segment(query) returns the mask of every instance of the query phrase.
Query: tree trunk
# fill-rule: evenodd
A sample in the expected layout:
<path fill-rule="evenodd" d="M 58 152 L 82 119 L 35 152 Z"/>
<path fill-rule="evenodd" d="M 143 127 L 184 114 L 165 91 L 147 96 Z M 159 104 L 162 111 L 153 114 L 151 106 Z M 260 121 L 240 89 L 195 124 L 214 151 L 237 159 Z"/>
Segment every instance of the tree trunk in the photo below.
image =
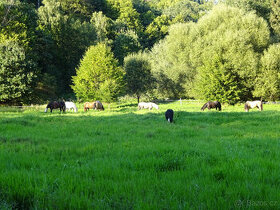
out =
<path fill-rule="evenodd" d="M 139 105 L 140 97 L 141 96 L 137 96 L 138 102 Z"/>

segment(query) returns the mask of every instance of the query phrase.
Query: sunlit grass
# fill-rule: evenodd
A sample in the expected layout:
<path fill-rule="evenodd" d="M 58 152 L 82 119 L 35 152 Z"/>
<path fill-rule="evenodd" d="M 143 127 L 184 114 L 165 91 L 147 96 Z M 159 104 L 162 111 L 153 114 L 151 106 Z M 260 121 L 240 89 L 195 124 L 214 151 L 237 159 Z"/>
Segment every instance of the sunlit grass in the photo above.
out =
<path fill-rule="evenodd" d="M 0 208 L 7 209 L 11 208 L 66 209 L 105 208 L 130 209 L 233 209 L 237 207 L 252 208 L 252 202 L 265 201 L 277 201 L 265 207 L 280 208 L 279 154 L 280 146 L 280 105 L 264 105 L 263 113 L 255 110 L 245 113 L 242 105 L 222 107 L 222 112 L 211 110 L 200 111 L 202 104 L 176 102 L 172 103 L 160 104 L 160 110 L 137 110 L 137 104 L 105 104 L 105 111 L 95 111 L 83 112 L 82 103 L 78 105 L 79 112 L 61 113 L 56 110 L 52 113 L 44 113 L 44 106 L 40 107 L 36 110 L 29 109 L 18 112 L 0 109 Z M 163 116 L 168 107 L 174 110 L 174 124 L 168 124 Z"/>

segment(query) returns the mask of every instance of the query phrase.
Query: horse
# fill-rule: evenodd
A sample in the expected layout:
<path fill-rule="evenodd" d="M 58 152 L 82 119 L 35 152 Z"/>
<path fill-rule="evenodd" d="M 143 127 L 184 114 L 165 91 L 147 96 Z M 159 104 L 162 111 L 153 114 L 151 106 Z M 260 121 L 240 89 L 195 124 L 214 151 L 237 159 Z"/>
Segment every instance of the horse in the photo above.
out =
<path fill-rule="evenodd" d="M 66 110 L 67 110 L 71 111 L 69 110 L 73 109 L 73 111 L 77 112 L 78 110 L 76 106 L 73 102 L 65 102 Z"/>
<path fill-rule="evenodd" d="M 86 111 L 90 109 L 101 110 L 105 111 L 103 110 L 105 110 L 104 107 L 100 101 L 97 101 L 93 102 L 86 102 L 84 105 L 84 111 Z"/>
<path fill-rule="evenodd" d="M 105 110 L 104 107 L 100 101 L 95 101 L 95 110 L 100 110 L 104 111 Z"/>
<path fill-rule="evenodd" d="M 173 122 L 173 117 L 174 113 L 172 109 L 168 109 L 165 113 L 165 117 L 168 122 L 171 123 Z"/>
<path fill-rule="evenodd" d="M 207 109 L 209 110 L 213 108 L 216 108 L 216 111 L 218 108 L 220 112 L 221 110 L 221 103 L 217 101 L 215 101 L 213 102 L 209 101 L 203 105 L 201 109 L 203 112 L 205 108 L 209 108 Z"/>
<path fill-rule="evenodd" d="M 84 105 L 84 110 L 85 112 L 90 109 L 94 109 L 95 107 L 95 102 L 85 102 Z"/>
<path fill-rule="evenodd" d="M 51 109 L 51 113 L 53 109 L 57 109 L 59 108 L 61 113 L 61 111 L 65 112 L 66 106 L 65 107 L 65 102 L 63 101 L 57 101 L 59 102 L 55 101 L 50 101 L 52 102 L 49 102 L 45 110 L 46 113 L 49 107 L 50 111 Z"/>
<path fill-rule="evenodd" d="M 140 102 L 138 105 L 138 110 L 143 109 L 149 109 L 150 110 L 154 108 L 157 109 L 159 109 L 158 105 L 154 103 L 149 102 L 149 103 L 144 102 Z"/>
<path fill-rule="evenodd" d="M 248 112 L 249 112 L 249 109 L 252 109 L 256 107 L 261 111 L 263 110 L 263 106 L 262 101 L 247 101 L 244 106 L 245 111 Z"/>

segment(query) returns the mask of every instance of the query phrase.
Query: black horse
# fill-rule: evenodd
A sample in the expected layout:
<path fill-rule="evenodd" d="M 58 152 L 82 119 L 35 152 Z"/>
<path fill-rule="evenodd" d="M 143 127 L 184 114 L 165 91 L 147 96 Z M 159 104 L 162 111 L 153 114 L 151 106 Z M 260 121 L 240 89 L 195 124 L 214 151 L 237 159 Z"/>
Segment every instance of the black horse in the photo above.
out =
<path fill-rule="evenodd" d="M 50 111 L 51 109 L 51 113 L 53 109 L 57 109 L 59 108 L 61 113 L 61 111 L 65 112 L 66 106 L 65 107 L 65 102 L 63 101 L 57 101 L 59 102 L 55 101 L 50 101 L 52 102 L 49 102 L 45 110 L 46 113 L 49 107 Z"/>
<path fill-rule="evenodd" d="M 221 103 L 217 101 L 215 101 L 213 102 L 209 101 L 203 105 L 201 109 L 203 112 L 205 108 L 209 108 L 207 109 L 209 110 L 213 108 L 216 108 L 216 111 L 218 108 L 220 112 L 221 110 Z"/>
<path fill-rule="evenodd" d="M 165 113 L 165 117 L 168 122 L 171 123 L 173 122 L 173 117 L 174 113 L 172 109 L 168 109 Z"/>

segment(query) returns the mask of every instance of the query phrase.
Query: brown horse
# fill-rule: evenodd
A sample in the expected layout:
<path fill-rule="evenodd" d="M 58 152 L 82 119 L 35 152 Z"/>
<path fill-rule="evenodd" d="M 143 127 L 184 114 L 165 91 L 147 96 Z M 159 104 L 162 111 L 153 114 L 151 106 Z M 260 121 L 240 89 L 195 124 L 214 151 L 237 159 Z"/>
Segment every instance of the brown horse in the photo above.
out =
<path fill-rule="evenodd" d="M 55 101 L 50 101 L 52 102 L 49 102 L 45 110 L 46 113 L 48 109 L 49 108 L 52 113 L 53 108 L 54 109 L 58 109 L 59 108 L 61 113 L 61 111 L 65 112 L 66 106 L 65 107 L 65 102 L 63 101 L 57 101 L 59 102 Z"/>
<path fill-rule="evenodd" d="M 220 112 L 221 110 L 221 103 L 217 101 L 211 102 L 212 101 L 207 101 L 209 102 L 205 103 L 201 109 L 203 112 L 205 108 L 209 108 L 207 109 L 209 110 L 213 108 L 216 108 L 216 111 L 218 108 Z"/>
<path fill-rule="evenodd" d="M 85 102 L 84 105 L 84 111 L 86 111 L 90 109 L 95 109 L 95 102 Z"/>
<path fill-rule="evenodd" d="M 105 111 L 104 110 L 104 107 L 100 101 L 96 101 L 94 102 L 86 102 L 84 105 L 84 111 L 86 111 L 90 109 L 101 110 Z"/>

